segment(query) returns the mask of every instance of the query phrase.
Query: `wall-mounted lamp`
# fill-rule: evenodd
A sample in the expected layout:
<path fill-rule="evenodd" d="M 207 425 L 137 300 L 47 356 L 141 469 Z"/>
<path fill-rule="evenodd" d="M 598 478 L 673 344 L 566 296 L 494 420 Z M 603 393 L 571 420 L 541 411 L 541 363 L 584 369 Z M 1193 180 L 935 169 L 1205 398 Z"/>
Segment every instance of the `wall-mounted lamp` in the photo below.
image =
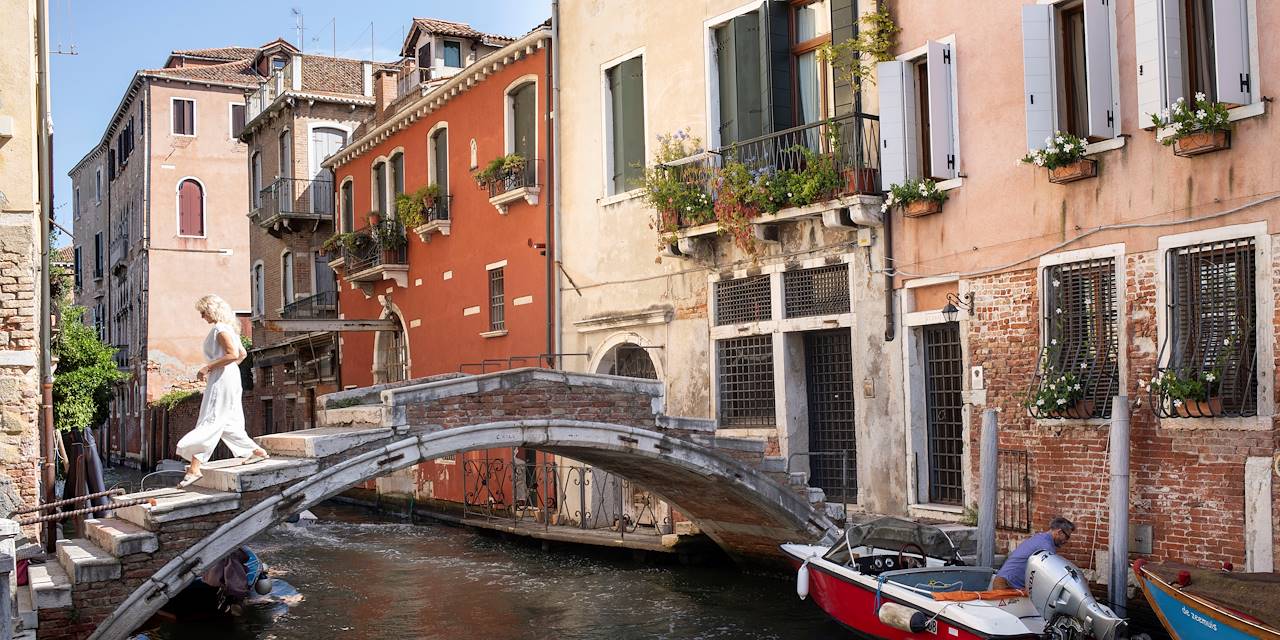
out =
<path fill-rule="evenodd" d="M 955 322 L 958 318 L 960 308 L 967 310 L 970 317 L 974 315 L 974 292 L 968 292 L 962 297 L 954 293 L 947 293 L 946 297 L 947 303 L 941 310 L 945 320 L 948 322 Z"/>

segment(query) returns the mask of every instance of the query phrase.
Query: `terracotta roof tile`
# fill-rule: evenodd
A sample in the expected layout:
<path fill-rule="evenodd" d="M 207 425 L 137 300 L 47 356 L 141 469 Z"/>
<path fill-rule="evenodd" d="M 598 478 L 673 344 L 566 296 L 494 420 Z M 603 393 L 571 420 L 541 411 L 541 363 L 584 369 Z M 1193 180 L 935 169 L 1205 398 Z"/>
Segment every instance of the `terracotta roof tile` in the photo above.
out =
<path fill-rule="evenodd" d="M 363 91 L 363 70 L 362 61 L 324 56 L 304 55 L 302 65 L 302 90 L 328 93 L 362 95 Z"/>
<path fill-rule="evenodd" d="M 147 75 L 197 81 L 207 81 L 243 85 L 247 87 L 257 85 L 261 80 L 253 66 L 251 58 L 237 61 L 211 65 L 144 70 L 140 72 Z"/>
<path fill-rule="evenodd" d="M 516 38 L 501 35 L 484 33 L 474 29 L 469 24 L 429 18 L 414 18 L 414 23 L 428 33 L 485 40 L 503 43 L 513 42 Z"/>
<path fill-rule="evenodd" d="M 260 49 L 256 47 L 221 47 L 217 48 L 213 48 L 182 50 L 174 50 L 171 55 L 208 58 L 231 61 L 242 60 L 252 58 L 257 55 Z"/>

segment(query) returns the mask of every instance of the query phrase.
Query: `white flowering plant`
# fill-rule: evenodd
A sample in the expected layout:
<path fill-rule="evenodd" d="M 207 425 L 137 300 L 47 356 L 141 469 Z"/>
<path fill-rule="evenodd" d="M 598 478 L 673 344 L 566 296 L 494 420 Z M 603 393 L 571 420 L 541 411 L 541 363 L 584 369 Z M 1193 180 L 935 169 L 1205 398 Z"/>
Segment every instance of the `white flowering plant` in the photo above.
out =
<path fill-rule="evenodd" d="M 1169 400 L 1175 408 L 1179 407 L 1185 402 L 1191 401 L 1204 402 L 1220 394 L 1224 368 L 1237 346 L 1239 339 L 1233 335 L 1222 339 L 1222 347 L 1211 367 L 1175 367 L 1159 370 L 1148 383 L 1138 383 L 1148 391 L 1159 395 L 1164 399 Z"/>
<path fill-rule="evenodd" d="M 1080 374 L 1070 370 L 1063 371 L 1058 368 L 1059 341 L 1053 338 L 1050 345 L 1042 349 L 1040 357 L 1041 380 L 1039 384 L 1028 396 L 1026 402 L 1029 409 L 1036 415 L 1060 415 L 1070 411 L 1076 403 L 1084 399 L 1085 392 L 1082 377 L 1088 367 L 1088 363 L 1082 363 Z"/>
<path fill-rule="evenodd" d="M 1229 111 L 1222 102 L 1211 102 L 1204 93 L 1197 93 L 1192 104 L 1180 97 L 1170 107 L 1165 109 L 1159 114 L 1151 114 L 1152 123 L 1157 127 L 1173 129 L 1172 133 L 1160 141 L 1166 145 L 1171 145 L 1181 138 L 1197 133 L 1230 130 Z"/>
<path fill-rule="evenodd" d="M 1032 151 L 1022 158 L 1020 162 L 1050 169 L 1054 169 L 1074 163 L 1080 160 L 1084 157 L 1085 148 L 1087 143 L 1082 139 L 1070 133 L 1057 131 L 1053 135 L 1045 139 L 1045 148 Z"/>
<path fill-rule="evenodd" d="M 939 189 L 936 182 L 930 179 L 910 179 L 903 183 L 890 185 L 886 199 L 882 206 L 882 211 L 887 212 L 891 207 L 902 206 L 915 201 L 927 200 L 942 203 L 948 198 L 946 192 Z"/>

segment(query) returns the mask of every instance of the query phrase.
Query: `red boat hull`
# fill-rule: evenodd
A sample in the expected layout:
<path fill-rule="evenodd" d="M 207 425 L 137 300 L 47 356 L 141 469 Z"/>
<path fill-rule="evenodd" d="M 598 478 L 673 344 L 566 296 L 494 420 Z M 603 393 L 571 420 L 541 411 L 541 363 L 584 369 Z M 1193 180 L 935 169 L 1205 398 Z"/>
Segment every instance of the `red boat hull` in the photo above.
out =
<path fill-rule="evenodd" d="M 883 624 L 877 616 L 875 591 L 868 587 L 828 572 L 811 563 L 808 567 L 809 575 L 809 597 L 826 613 L 845 626 L 858 633 L 893 640 L 976 640 L 1024 638 L 1038 638 L 1033 634 L 1014 636 L 995 636 L 976 632 L 970 629 L 954 625 L 943 616 L 936 618 L 936 633 L 927 631 L 916 634 Z M 882 595 L 881 602 L 898 600 Z M 798 570 L 801 564 L 793 559 L 792 563 Z"/>

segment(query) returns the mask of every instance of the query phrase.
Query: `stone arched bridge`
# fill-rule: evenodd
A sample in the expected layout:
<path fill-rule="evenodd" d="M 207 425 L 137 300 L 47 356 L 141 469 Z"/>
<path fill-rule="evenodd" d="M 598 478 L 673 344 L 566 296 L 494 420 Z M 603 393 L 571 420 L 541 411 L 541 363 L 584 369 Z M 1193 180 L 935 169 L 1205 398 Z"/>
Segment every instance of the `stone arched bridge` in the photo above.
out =
<path fill-rule="evenodd" d="M 570 457 L 619 474 L 645 486 L 678 508 L 733 557 L 776 562 L 779 542 L 828 539 L 836 528 L 787 477 L 779 459 L 765 459 L 762 443 L 716 436 L 711 421 L 665 417 L 661 384 L 646 380 L 523 368 L 494 374 L 412 382 L 406 385 L 345 392 L 327 397 L 320 428 L 262 437 L 273 459 L 244 467 L 211 462 L 197 486 L 121 496 L 119 501 L 152 496 L 156 504 L 118 508 L 112 517 L 88 522 L 85 539 L 59 540 L 57 558 L 31 568 L 31 603 L 26 622 L 37 626 L 37 638 L 123 640 L 210 565 L 266 529 L 300 511 L 363 482 L 424 461 L 470 450 L 522 446 Z"/>

